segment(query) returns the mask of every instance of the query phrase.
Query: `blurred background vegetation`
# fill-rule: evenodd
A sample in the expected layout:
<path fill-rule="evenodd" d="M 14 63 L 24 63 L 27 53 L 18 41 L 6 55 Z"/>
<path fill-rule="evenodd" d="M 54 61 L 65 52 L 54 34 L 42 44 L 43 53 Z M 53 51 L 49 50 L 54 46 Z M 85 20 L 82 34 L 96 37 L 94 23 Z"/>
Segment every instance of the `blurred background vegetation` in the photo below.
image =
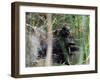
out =
<path fill-rule="evenodd" d="M 89 31 L 90 33 L 89 29 L 90 31 L 89 27 L 89 23 L 90 19 L 89 20 L 89 15 L 81 15 L 65 14 L 52 14 L 52 25 L 53 31 L 57 29 L 61 29 L 59 28 L 63 27 L 64 24 L 67 24 L 70 28 L 71 35 L 79 47 L 80 48 L 79 53 L 79 57 L 78 55 L 77 59 L 78 57 L 77 62 L 74 63 L 77 64 L 89 64 L 89 52 L 90 54 L 89 49 Z M 48 30 L 45 28 L 47 27 L 47 23 L 46 14 L 44 13 L 33 13 L 27 12 L 26 15 L 26 24 L 28 24 L 32 26 L 39 27 L 43 27 L 44 30 Z M 76 60 L 72 60 L 74 61 Z"/>

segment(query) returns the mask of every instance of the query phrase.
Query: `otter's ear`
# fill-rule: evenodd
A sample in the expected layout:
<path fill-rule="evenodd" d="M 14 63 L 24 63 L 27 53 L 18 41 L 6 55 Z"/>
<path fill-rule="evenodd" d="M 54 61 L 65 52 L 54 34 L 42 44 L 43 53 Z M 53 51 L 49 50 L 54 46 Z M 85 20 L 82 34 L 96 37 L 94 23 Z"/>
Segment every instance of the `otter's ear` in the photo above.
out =
<path fill-rule="evenodd" d="M 58 35 L 58 30 L 55 30 L 54 34 L 57 35 Z"/>

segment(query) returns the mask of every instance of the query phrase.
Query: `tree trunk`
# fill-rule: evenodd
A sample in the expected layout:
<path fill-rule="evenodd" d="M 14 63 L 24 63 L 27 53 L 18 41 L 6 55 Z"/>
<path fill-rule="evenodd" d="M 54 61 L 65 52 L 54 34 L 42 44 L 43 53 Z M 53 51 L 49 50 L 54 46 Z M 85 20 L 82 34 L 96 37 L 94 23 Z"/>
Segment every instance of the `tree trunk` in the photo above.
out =
<path fill-rule="evenodd" d="M 47 37 L 48 37 L 47 40 L 47 44 L 48 48 L 47 46 L 47 52 L 45 65 L 47 66 L 51 66 L 52 64 L 52 37 L 53 39 L 52 30 L 52 21 L 51 23 L 52 19 L 52 15 L 51 14 L 47 14 L 47 32 L 48 30 Z"/>

